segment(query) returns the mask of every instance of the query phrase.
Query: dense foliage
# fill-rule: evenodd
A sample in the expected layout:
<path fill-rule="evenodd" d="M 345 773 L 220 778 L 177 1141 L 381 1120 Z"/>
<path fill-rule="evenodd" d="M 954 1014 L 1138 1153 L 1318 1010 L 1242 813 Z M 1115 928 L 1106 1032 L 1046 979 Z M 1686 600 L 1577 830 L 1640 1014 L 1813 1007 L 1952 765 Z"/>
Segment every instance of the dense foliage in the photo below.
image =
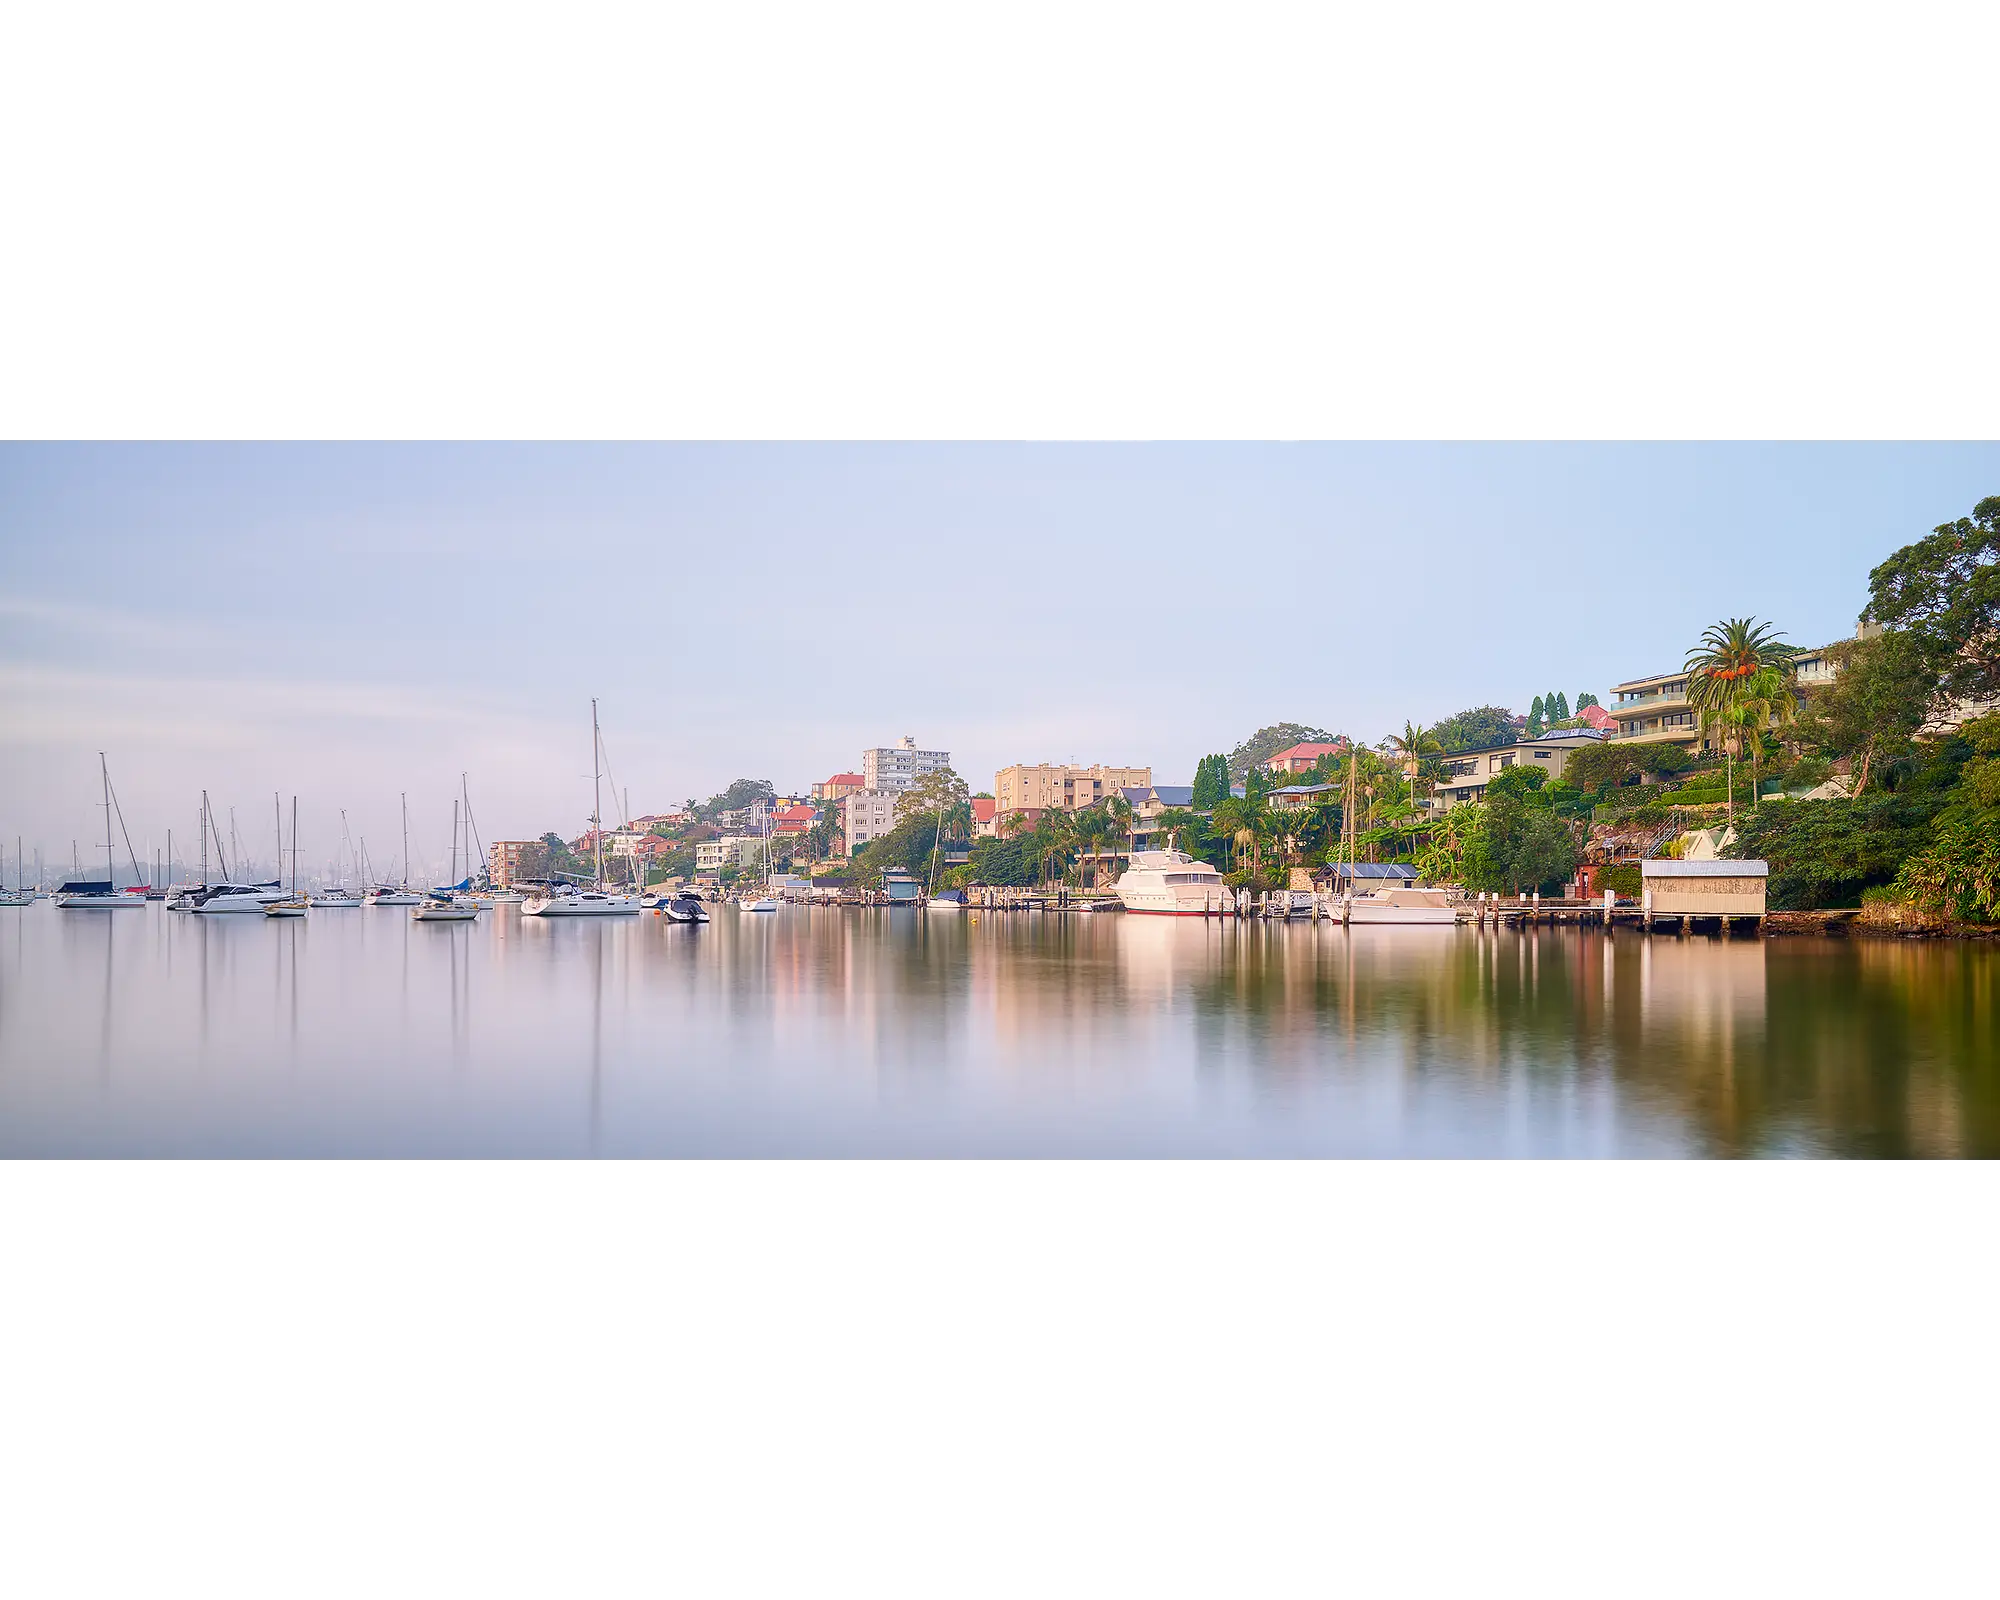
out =
<path fill-rule="evenodd" d="M 1232 781 L 1241 782 L 1249 771 L 1284 750 L 1301 743 L 1331 743 L 1336 737 L 1325 730 L 1296 723 L 1284 722 L 1260 729 L 1237 745 L 1227 758 L 1227 771 Z"/>
<path fill-rule="evenodd" d="M 1512 713 L 1500 707 L 1482 706 L 1464 710 L 1439 722 L 1430 731 L 1443 751 L 1448 753 L 1516 742 L 1517 734 L 1512 722 Z"/>
<path fill-rule="evenodd" d="M 714 796 L 694 810 L 698 818 L 711 821 L 722 812 L 738 810 L 761 799 L 768 802 L 775 798 L 776 790 L 771 780 L 740 778 L 731 783 L 722 793 Z"/>
<path fill-rule="evenodd" d="M 1937 527 L 1930 536 L 1897 551 L 1871 572 L 1868 619 L 1913 641 L 1933 679 L 1932 711 L 1941 710 L 1948 700 L 1982 701 L 2000 697 L 2000 495 L 1981 499 L 1970 516 Z"/>
<path fill-rule="evenodd" d="M 1231 786 L 1229 758 L 1221 754 L 1211 754 L 1200 758 L 1193 779 L 1191 804 L 1194 810 L 1207 812 L 1229 795 Z"/>

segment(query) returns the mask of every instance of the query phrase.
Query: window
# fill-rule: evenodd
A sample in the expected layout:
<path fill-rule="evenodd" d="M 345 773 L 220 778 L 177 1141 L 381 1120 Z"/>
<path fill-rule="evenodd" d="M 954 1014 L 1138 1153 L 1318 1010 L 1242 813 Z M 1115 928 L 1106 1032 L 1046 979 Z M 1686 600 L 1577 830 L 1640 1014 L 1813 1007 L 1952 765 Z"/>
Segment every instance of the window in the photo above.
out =
<path fill-rule="evenodd" d="M 1544 750 L 1538 750 L 1534 752 L 1535 759 L 1543 761 L 1549 761 L 1552 757 L 1552 752 Z"/>

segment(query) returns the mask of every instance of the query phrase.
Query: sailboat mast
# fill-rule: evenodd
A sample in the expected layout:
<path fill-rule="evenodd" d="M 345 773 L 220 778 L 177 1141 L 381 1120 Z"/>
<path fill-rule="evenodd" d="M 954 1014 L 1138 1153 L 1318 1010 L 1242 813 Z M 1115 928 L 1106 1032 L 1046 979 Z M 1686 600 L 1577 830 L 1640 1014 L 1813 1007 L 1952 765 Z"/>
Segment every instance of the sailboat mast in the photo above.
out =
<path fill-rule="evenodd" d="M 593 754 L 593 811 L 592 818 L 596 885 L 602 887 L 604 880 L 602 859 L 601 818 L 601 744 L 598 721 L 597 699 L 592 698 Z"/>
<path fill-rule="evenodd" d="M 455 797 L 451 852 L 450 875 L 457 878 L 459 830 L 459 819 L 460 801 Z"/>
<path fill-rule="evenodd" d="M 279 881 L 283 882 L 285 871 L 284 836 L 282 812 L 279 793 L 274 790 L 274 821 L 277 843 L 276 865 L 279 871 Z"/>
<path fill-rule="evenodd" d="M 208 822 L 208 797 L 205 789 L 202 793 L 201 826 L 199 830 L 201 849 L 201 883 L 204 889 L 207 885 L 206 870 L 207 872 Z"/>
<path fill-rule="evenodd" d="M 298 857 L 297 824 L 297 797 L 294 796 L 292 827 L 292 894 L 296 899 L 297 891 Z"/>
<path fill-rule="evenodd" d="M 100 751 L 100 762 L 104 796 L 104 807 L 106 814 L 107 879 L 115 886 L 115 859 L 112 830 L 112 812 L 108 779 L 108 767 L 104 753 Z"/>
<path fill-rule="evenodd" d="M 402 888 L 407 891 L 409 865 L 407 827 L 407 795 L 405 791 L 401 797 L 402 803 Z"/>

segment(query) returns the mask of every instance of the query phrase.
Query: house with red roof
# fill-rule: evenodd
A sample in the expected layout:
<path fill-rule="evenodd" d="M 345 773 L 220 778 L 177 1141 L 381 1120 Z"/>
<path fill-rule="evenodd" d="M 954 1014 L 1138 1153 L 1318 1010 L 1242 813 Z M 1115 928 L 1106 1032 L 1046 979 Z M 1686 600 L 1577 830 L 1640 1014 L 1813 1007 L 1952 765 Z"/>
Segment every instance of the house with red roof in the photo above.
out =
<path fill-rule="evenodd" d="M 814 806 L 798 804 L 778 807 L 772 814 L 772 831 L 774 835 L 803 835 L 817 822 L 820 813 Z"/>
<path fill-rule="evenodd" d="M 1292 775 L 1310 772 L 1323 756 L 1343 754 L 1349 748 L 1345 739 L 1327 743 L 1314 742 L 1297 744 L 1267 759 L 1263 764 L 1265 770 L 1273 774 Z"/>
<path fill-rule="evenodd" d="M 973 830 L 976 837 L 997 837 L 997 800 L 990 798 L 974 798 L 970 801 L 973 817 Z"/>

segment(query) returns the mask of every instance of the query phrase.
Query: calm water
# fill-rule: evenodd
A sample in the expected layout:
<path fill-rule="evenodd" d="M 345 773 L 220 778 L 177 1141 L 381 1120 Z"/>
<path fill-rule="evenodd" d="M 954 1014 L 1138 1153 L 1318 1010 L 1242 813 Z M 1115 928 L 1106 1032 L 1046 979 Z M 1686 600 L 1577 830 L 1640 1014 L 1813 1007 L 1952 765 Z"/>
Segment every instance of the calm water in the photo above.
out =
<path fill-rule="evenodd" d="M 2000 952 L 1991 947 L 1850 941 L 1687 941 L 1619 935 L 1209 924 L 1119 917 L 965 916 L 793 909 L 686 930 L 655 919 L 543 922 L 501 909 L 468 926 L 416 925 L 397 909 L 315 911 L 309 921 L 60 912 L 47 902 L 0 913 L 0 1152 L 9 1155 L 1645 1155 L 1690 1154 L 1992 1155 L 2000 1151 Z"/>

